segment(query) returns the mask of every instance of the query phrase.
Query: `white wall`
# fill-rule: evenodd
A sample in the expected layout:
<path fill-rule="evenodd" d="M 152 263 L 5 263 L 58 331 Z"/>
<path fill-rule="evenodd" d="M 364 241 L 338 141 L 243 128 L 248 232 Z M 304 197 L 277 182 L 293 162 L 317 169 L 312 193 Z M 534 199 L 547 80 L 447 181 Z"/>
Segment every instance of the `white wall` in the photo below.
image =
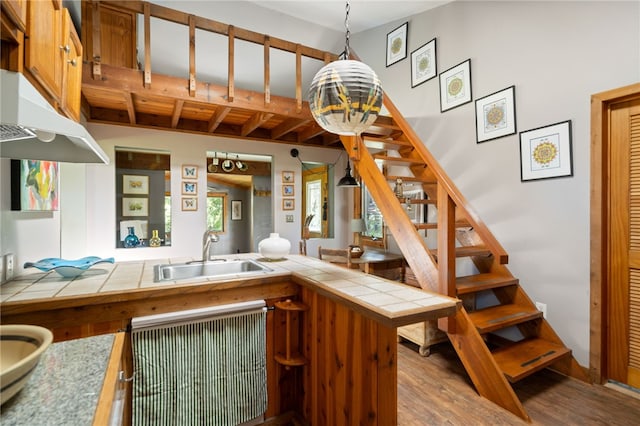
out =
<path fill-rule="evenodd" d="M 419 135 L 482 219 L 509 253 L 509 267 L 533 300 L 546 303 L 550 323 L 584 366 L 588 365 L 590 260 L 589 255 L 589 220 L 590 94 L 634 83 L 640 79 L 640 6 L 638 2 L 475 2 L 459 1 L 353 36 L 352 44 L 359 57 L 378 73 L 386 92 L 403 114 L 410 119 Z M 516 87 L 517 129 L 522 131 L 566 120 L 573 122 L 573 177 L 524 182 L 520 182 L 519 139 L 516 135 L 476 144 L 474 102 L 440 113 L 438 77 L 411 89 L 409 53 L 435 37 L 437 41 L 438 72 L 442 72 L 467 59 L 471 59 L 473 99 L 480 98 L 512 85 Z M 385 35 L 406 20 L 408 24 L 408 58 L 387 68 L 385 64 Z"/>
<path fill-rule="evenodd" d="M 299 160 L 290 156 L 291 144 L 257 143 L 232 139 L 157 130 L 139 129 L 120 126 L 89 124 L 88 129 L 110 157 L 114 158 L 115 147 L 132 147 L 160 149 L 170 151 L 172 178 L 171 182 L 172 198 L 172 243 L 171 247 L 131 249 L 116 249 L 113 244 L 115 232 L 115 165 L 86 165 L 87 200 L 86 237 L 89 254 L 104 256 L 114 256 L 118 260 L 126 260 L 173 257 L 200 257 L 202 235 L 206 227 L 206 211 L 203 207 L 194 212 L 182 212 L 180 202 L 180 172 L 182 164 L 199 165 L 198 188 L 206 188 L 206 151 L 260 154 L 273 156 L 273 221 L 274 227 L 273 232 L 277 232 L 292 243 L 292 252 L 297 253 L 301 232 L 300 220 L 301 216 L 301 168 Z M 351 205 L 349 197 L 337 197 L 335 209 L 336 239 L 324 242 L 324 245 L 337 246 L 346 245 L 346 224 Z M 281 173 L 284 169 L 296 171 L 295 190 L 295 211 L 282 211 L 282 184 Z M 338 150 L 297 146 L 301 159 L 329 163 L 334 163 L 341 154 Z M 198 206 L 206 206 L 205 191 L 198 191 Z M 345 168 L 346 160 L 343 155 L 336 167 L 341 170 Z M 295 220 L 292 224 L 285 221 L 285 214 L 293 214 Z M 62 241 L 66 238 L 67 230 L 63 228 Z"/>

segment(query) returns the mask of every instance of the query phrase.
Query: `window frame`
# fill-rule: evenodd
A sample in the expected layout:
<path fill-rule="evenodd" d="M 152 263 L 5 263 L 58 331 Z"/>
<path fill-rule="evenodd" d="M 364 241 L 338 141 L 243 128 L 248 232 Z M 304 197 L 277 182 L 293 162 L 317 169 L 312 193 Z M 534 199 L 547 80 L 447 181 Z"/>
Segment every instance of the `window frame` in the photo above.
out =
<path fill-rule="evenodd" d="M 228 194 L 224 192 L 211 192 L 207 194 L 207 212 L 206 216 L 207 222 L 207 229 L 208 227 L 208 223 L 209 217 L 208 213 L 209 201 L 210 198 L 222 198 L 222 216 L 223 214 L 222 223 L 222 230 L 213 230 L 219 234 L 225 234 L 228 230 L 228 226 L 227 222 L 229 218 L 228 211 Z"/>

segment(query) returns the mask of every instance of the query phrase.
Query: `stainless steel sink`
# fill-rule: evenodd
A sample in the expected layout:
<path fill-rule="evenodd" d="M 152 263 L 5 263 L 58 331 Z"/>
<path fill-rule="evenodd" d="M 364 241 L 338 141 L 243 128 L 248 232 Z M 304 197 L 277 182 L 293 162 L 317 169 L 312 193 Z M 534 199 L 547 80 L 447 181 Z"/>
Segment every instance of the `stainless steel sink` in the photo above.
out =
<path fill-rule="evenodd" d="M 232 275 L 237 275 L 252 274 L 272 271 L 272 269 L 253 260 L 241 259 L 228 260 L 224 259 L 220 259 L 206 262 L 199 261 L 176 264 L 162 264 L 154 266 L 154 282 L 182 280 L 192 278 L 210 278 Z"/>

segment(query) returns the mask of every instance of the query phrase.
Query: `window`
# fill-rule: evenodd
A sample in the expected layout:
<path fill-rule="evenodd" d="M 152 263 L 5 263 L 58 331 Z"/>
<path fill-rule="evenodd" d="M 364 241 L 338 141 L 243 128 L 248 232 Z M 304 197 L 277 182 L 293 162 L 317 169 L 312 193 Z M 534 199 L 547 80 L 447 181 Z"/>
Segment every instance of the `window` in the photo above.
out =
<path fill-rule="evenodd" d="M 384 226 L 383 217 L 378 207 L 365 186 L 363 186 L 362 195 L 362 213 L 364 224 L 363 236 L 368 237 L 373 240 L 378 239 L 382 239 L 384 234 Z"/>
<path fill-rule="evenodd" d="M 227 195 L 223 193 L 210 193 L 207 197 L 207 229 L 219 232 L 225 232 L 226 210 L 226 201 Z"/>

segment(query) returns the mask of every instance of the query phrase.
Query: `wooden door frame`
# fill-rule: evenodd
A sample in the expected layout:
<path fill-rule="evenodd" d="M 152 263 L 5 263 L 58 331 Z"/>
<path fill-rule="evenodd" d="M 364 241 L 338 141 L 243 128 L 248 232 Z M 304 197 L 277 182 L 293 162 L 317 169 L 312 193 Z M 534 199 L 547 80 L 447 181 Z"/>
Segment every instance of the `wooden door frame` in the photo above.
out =
<path fill-rule="evenodd" d="M 607 350 L 606 345 L 607 337 L 606 333 L 608 272 L 607 267 L 609 228 L 608 210 L 609 200 L 608 180 L 609 174 L 610 132 L 610 112 L 613 105 L 640 97 L 640 83 L 639 83 L 595 94 L 591 98 L 591 153 L 590 252 L 590 337 L 590 352 L 589 369 L 592 380 L 597 383 L 603 383 L 606 379 L 606 358 Z"/>

